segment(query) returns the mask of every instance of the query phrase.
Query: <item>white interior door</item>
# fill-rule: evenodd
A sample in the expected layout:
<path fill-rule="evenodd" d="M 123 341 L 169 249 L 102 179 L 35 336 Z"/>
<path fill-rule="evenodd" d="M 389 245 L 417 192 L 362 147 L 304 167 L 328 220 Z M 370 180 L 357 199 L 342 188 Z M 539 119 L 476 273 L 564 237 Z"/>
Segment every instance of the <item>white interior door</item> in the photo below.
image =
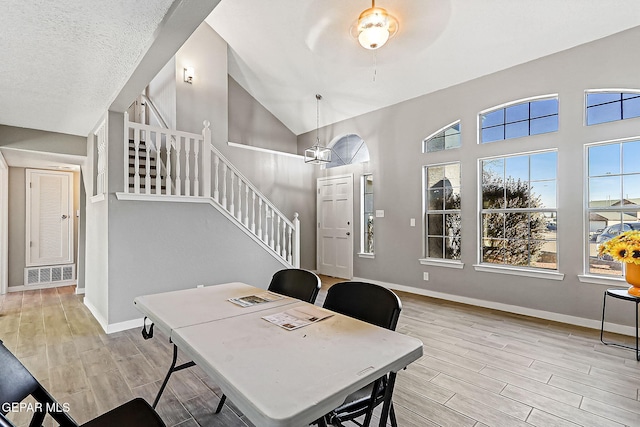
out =
<path fill-rule="evenodd" d="M 335 177 L 319 178 L 317 182 L 317 215 L 318 223 L 317 246 L 317 269 L 320 274 L 347 279 L 351 279 L 353 275 L 353 174 Z"/>
<path fill-rule="evenodd" d="M 73 174 L 69 172 L 27 169 L 26 174 L 27 199 L 26 214 L 26 266 L 34 266 L 73 263 L 73 221 L 72 214 Z"/>

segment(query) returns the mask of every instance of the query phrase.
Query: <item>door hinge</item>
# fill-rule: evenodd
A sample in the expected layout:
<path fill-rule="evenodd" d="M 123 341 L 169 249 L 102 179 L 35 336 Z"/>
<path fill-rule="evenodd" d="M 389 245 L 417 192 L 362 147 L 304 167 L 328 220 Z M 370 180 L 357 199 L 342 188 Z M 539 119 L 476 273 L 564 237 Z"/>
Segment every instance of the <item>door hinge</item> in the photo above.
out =
<path fill-rule="evenodd" d="M 28 246 L 33 247 L 33 243 L 34 242 L 30 241 L 30 245 Z"/>
<path fill-rule="evenodd" d="M 320 190 L 318 187 L 317 192 L 318 196 L 320 194 Z"/>

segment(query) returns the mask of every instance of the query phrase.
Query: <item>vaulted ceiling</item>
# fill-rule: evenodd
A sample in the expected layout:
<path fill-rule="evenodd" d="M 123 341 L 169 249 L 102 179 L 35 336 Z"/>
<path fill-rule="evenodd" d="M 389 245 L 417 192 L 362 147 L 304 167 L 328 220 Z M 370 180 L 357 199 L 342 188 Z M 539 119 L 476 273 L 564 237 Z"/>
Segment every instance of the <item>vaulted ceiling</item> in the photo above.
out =
<path fill-rule="evenodd" d="M 297 135 L 315 128 L 315 93 L 322 93 L 321 124 L 336 122 L 463 82 L 640 25 L 640 1 L 631 0 L 378 0 L 377 5 L 385 8 L 400 20 L 400 30 L 388 44 L 374 53 L 360 47 L 348 31 L 361 11 L 370 6 L 368 0 L 222 0 L 206 20 L 229 44 L 229 74 Z M 0 124 L 46 130 L 85 136 L 126 85 L 153 41 L 176 0 L 105 1 L 101 0 L 3 0 L 0 6 Z"/>

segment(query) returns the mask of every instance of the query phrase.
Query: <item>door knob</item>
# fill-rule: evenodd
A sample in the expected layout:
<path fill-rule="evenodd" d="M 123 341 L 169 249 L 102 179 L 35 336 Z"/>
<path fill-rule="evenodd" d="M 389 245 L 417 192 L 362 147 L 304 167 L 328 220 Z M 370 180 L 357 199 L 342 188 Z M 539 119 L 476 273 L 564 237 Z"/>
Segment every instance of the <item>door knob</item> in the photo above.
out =
<path fill-rule="evenodd" d="M 346 232 L 346 234 L 348 237 L 351 233 L 350 232 Z"/>
<path fill-rule="evenodd" d="M 63 214 L 62 217 L 63 220 L 68 218 L 68 216 Z"/>

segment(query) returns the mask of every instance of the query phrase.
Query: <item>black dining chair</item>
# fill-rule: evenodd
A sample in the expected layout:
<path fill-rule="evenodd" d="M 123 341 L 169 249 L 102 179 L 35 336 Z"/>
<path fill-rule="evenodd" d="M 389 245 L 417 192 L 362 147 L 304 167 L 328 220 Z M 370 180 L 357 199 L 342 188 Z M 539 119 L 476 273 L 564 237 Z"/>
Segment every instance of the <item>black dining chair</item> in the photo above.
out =
<path fill-rule="evenodd" d="M 321 280 L 316 274 L 310 271 L 302 269 L 283 269 L 275 273 L 272 278 L 268 288 L 269 291 L 314 304 L 321 287 Z M 226 395 L 223 394 L 216 409 L 215 414 L 219 413 L 222 409 L 226 400 Z"/>
<path fill-rule="evenodd" d="M 333 285 L 329 289 L 323 307 L 336 312 L 391 330 L 395 330 L 402 307 L 400 299 L 393 291 L 378 285 L 362 282 L 342 282 Z M 324 417 L 327 423 L 336 426 L 343 426 L 343 422 L 350 421 L 360 426 L 369 426 L 374 408 L 384 402 L 387 393 L 391 393 L 395 379 L 395 374 L 385 376 L 349 395 L 342 404 Z M 392 402 L 389 404 L 389 416 L 392 426 L 398 427 Z M 355 420 L 364 415 L 366 419 L 361 423 Z"/>
<path fill-rule="evenodd" d="M 78 423 L 66 412 L 64 406 L 58 403 L 44 387 L 40 384 L 20 361 L 8 350 L 0 340 L 0 415 L 0 426 L 13 426 L 5 416 L 12 404 L 20 403 L 30 395 L 39 403 L 31 406 L 35 409 L 29 427 L 41 427 L 44 419 L 48 413 L 61 427 L 79 427 Z M 86 423 L 81 427 L 166 427 L 164 422 L 150 405 L 143 398 L 136 398 Z"/>

